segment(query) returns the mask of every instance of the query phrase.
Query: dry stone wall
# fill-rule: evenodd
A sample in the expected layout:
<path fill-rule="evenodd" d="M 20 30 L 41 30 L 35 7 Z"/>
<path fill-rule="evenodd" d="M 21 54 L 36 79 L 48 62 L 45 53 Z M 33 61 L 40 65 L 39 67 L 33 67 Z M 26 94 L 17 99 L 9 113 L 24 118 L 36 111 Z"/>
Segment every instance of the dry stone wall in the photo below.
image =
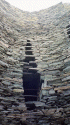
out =
<path fill-rule="evenodd" d="M 7 51 L 4 56 L 8 57 L 6 58 L 6 60 L 3 58 L 2 58 L 0 63 L 1 69 L 1 79 L 0 77 L 1 85 L 1 89 L 0 93 L 1 95 L 0 99 L 1 103 L 0 108 L 1 113 L 0 111 L 1 118 L 0 116 L 1 123 L 2 125 L 6 124 L 10 124 L 8 123 L 11 122 L 11 124 L 20 124 L 18 123 L 25 124 L 31 124 L 29 123 L 36 124 L 49 124 L 51 123 L 56 125 L 57 124 L 66 124 L 68 125 L 69 121 L 69 116 L 70 110 L 69 112 L 70 103 L 69 105 L 70 99 L 70 79 L 69 74 L 70 76 L 69 63 L 69 42 L 65 40 L 65 39 L 61 42 L 56 43 L 58 42 L 51 41 L 44 39 L 42 39 L 34 41 L 34 40 L 31 41 L 33 46 L 33 52 L 35 56 L 36 62 L 38 69 L 38 70 L 41 75 L 41 77 L 44 81 L 44 84 L 43 82 L 42 87 L 40 95 L 40 102 L 33 102 L 29 105 L 32 106 L 34 103 L 34 110 L 30 111 L 27 111 L 27 110 L 24 99 L 23 92 L 23 84 L 22 80 L 23 66 L 23 59 L 25 58 L 24 54 L 25 52 L 26 40 L 23 41 L 25 42 L 16 43 L 14 47 L 12 45 L 10 49 L 8 47 Z M 7 59 L 8 58 L 13 58 L 12 61 L 6 61 Z M 11 49 L 11 53 L 10 51 Z M 35 109 L 35 113 L 34 111 Z"/>
<path fill-rule="evenodd" d="M 39 13 L 34 13 L 33 12 L 32 17 L 30 13 L 25 13 L 22 12 L 7 4 L 4 0 L 1 0 L 1 9 L 1 16 L 0 29 L 1 27 L 0 36 L 0 88 L 0 124 L 3 125 L 9 125 L 7 124 L 14 125 L 31 125 L 29 124 L 36 125 L 69 125 L 70 123 L 70 38 L 69 25 L 70 27 L 69 20 L 70 16 L 69 11 L 70 13 L 69 5 L 64 5 L 61 3 L 58 5 L 47 10 L 40 11 Z M 33 110 L 27 110 L 27 108 L 25 104 L 23 85 L 22 77 L 23 75 L 23 61 L 25 58 L 25 49 L 27 41 L 28 38 L 31 41 L 33 53 L 35 58 L 35 62 L 37 65 L 38 72 L 41 74 L 41 79 L 44 80 L 40 93 L 40 100 L 36 102 L 32 102 L 28 104 L 28 105 L 32 107 L 33 105 Z M 26 20 L 21 22 L 16 14 L 16 12 L 19 16 L 21 12 L 21 18 L 23 14 L 25 16 L 21 19 Z M 58 8 L 57 14 L 53 15 L 53 14 L 57 8 Z M 30 25 L 28 25 L 29 21 L 29 20 L 30 19 Z M 60 13 L 59 14 L 59 9 L 61 9 Z M 51 15 L 51 11 L 52 13 L 53 16 L 52 17 Z M 55 10 L 52 12 L 52 11 L 53 8 Z M 33 21 L 34 17 L 36 19 Z M 30 18 L 29 17 L 30 16 L 33 18 Z M 6 4 L 8 5 L 7 7 Z M 27 23 L 26 21 L 27 18 Z"/>

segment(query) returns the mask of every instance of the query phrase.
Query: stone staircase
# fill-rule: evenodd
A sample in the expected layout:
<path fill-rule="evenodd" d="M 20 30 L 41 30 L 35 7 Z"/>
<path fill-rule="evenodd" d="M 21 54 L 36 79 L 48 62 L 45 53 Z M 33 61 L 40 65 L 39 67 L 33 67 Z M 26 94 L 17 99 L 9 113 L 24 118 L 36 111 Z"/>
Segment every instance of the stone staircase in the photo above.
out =
<path fill-rule="evenodd" d="M 27 40 L 27 43 L 25 47 L 25 55 L 23 56 L 25 56 L 23 68 L 23 83 L 24 91 L 25 101 L 37 101 L 39 92 L 41 88 L 41 84 L 40 75 L 38 72 L 37 65 L 35 61 L 35 56 L 33 54 L 33 50 L 31 49 L 35 46 L 31 46 L 31 44 L 29 40 Z"/>

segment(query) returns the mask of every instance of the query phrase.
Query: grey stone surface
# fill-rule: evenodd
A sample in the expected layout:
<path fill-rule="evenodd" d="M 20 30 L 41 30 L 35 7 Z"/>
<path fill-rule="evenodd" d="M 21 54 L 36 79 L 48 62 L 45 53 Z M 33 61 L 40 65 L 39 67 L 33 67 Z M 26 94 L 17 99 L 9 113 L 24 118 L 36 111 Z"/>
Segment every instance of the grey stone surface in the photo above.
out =
<path fill-rule="evenodd" d="M 22 124 L 31 125 L 29 124 L 36 125 L 66 125 L 64 124 L 69 125 L 70 123 L 70 46 L 69 48 L 70 44 L 69 34 L 67 34 L 67 30 L 69 30 L 65 27 L 69 26 L 70 8 L 70 4 L 66 4 L 60 3 L 54 6 L 47 9 L 36 12 L 31 13 L 22 11 L 17 8 L 13 7 L 10 4 L 3 0 L 1 0 L 0 3 L 0 10 L 1 14 L 0 27 L 1 31 L 0 35 L 0 60 L 1 58 L 0 65 L 0 117 L 0 124 L 3 125 L 9 125 L 7 124 L 14 125 Z M 35 102 L 35 107 L 32 111 L 28 111 L 26 106 L 25 104 L 25 100 L 23 94 L 24 93 L 23 86 L 22 76 L 23 72 L 23 66 L 24 62 L 23 61 L 25 58 L 25 49 L 26 43 L 28 39 L 31 41 L 32 47 L 33 45 L 32 51 L 35 56 L 35 61 L 37 65 L 38 71 L 41 75 L 41 77 L 44 81 L 44 82 L 41 89 L 39 102 Z"/>
<path fill-rule="evenodd" d="M 0 65 L 4 67 L 8 67 L 8 64 L 2 61 L 0 61 Z"/>

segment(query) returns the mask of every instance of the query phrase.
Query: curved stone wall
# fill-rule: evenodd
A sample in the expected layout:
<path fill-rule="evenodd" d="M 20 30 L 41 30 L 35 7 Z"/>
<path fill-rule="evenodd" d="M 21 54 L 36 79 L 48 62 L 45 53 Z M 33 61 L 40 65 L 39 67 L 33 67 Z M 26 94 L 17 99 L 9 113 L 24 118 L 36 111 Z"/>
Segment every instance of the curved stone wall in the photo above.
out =
<path fill-rule="evenodd" d="M 70 15 L 70 6 L 69 4 L 65 4 L 59 3 L 59 4 L 48 9 L 33 13 L 26 12 L 22 12 L 22 11 L 14 7 L 13 7 L 4 0 L 0 0 L 0 7 L 1 13 L 0 28 L 1 30 L 0 35 L 0 124 L 3 125 L 35 125 L 69 125 L 70 123 L 70 34 L 69 29 L 70 25 L 69 23 Z M 23 86 L 23 79 L 22 81 L 23 73 L 23 64 L 24 59 L 26 61 L 25 64 L 26 64 L 33 67 L 33 69 L 37 67 L 38 73 L 42 74 L 41 75 L 41 79 L 45 82 L 42 85 L 40 93 L 40 101 L 33 101 L 29 104 L 30 106 L 31 111 L 26 108 L 25 102 Z M 33 51 L 25 51 L 25 47 L 27 43 L 27 38 L 31 41 L 28 45 L 28 46 L 32 45 L 32 47 Z M 25 59 L 25 54 L 27 55 L 31 55 L 33 56 L 33 61 L 31 56 L 31 61 L 29 62 L 30 57 Z M 29 69 L 29 72 L 35 72 L 31 69 Z M 27 71 L 25 67 L 25 72 Z M 35 63 L 32 62 L 35 60 Z M 28 49 L 27 47 L 26 50 Z"/>

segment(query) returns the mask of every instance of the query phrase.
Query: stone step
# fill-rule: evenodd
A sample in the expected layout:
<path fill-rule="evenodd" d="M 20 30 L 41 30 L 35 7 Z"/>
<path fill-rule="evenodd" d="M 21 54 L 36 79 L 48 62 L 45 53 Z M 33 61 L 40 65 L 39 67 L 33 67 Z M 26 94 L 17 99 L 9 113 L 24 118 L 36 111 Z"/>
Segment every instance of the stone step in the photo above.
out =
<path fill-rule="evenodd" d="M 27 46 L 26 44 L 25 48 L 28 48 L 26 47 L 31 48 L 35 48 L 35 46 Z"/>
<path fill-rule="evenodd" d="M 24 55 L 24 57 L 34 57 L 34 55 Z"/>
<path fill-rule="evenodd" d="M 19 65 L 22 66 L 20 65 L 25 66 L 31 66 L 36 64 L 37 63 L 36 59 L 35 61 L 23 62 L 23 61 L 22 59 Z M 21 67 L 20 69 L 22 70 Z"/>
<path fill-rule="evenodd" d="M 26 50 L 28 52 L 33 52 L 33 50 Z M 23 51 L 24 53 L 25 51 L 25 50 Z"/>
<path fill-rule="evenodd" d="M 28 66 L 30 65 L 27 66 L 23 66 L 24 69 L 22 70 L 32 68 L 32 66 Z"/>
<path fill-rule="evenodd" d="M 28 55 L 33 55 L 32 51 L 25 51 L 25 54 Z"/>
<path fill-rule="evenodd" d="M 35 67 L 37 67 L 37 64 L 34 62 L 29 62 L 29 65 Z"/>
<path fill-rule="evenodd" d="M 36 72 L 40 69 L 36 68 L 35 68 L 28 66 L 30 67 L 25 67 L 23 70 L 23 74 L 25 74 L 25 72 L 32 73 L 38 73 Z"/>
<path fill-rule="evenodd" d="M 29 68 L 28 71 L 30 73 L 37 73 L 37 69 L 33 68 Z"/>
<path fill-rule="evenodd" d="M 28 68 L 34 70 L 32 69 L 37 70 L 40 68 Z"/>
<path fill-rule="evenodd" d="M 35 57 L 33 56 L 27 56 L 24 60 L 25 62 L 34 61 L 35 61 Z"/>
<path fill-rule="evenodd" d="M 32 46 L 31 43 L 27 43 L 26 46 Z"/>
<path fill-rule="evenodd" d="M 32 47 L 25 47 L 25 51 L 28 50 L 32 50 Z"/>

